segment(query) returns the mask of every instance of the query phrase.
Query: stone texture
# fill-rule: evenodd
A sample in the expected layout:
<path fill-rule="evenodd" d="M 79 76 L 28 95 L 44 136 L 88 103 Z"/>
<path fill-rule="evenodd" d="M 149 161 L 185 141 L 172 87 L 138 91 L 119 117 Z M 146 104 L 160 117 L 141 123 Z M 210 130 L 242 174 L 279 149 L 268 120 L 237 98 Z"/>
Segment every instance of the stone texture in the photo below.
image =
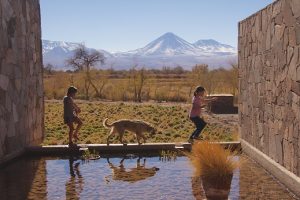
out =
<path fill-rule="evenodd" d="M 43 138 L 43 92 L 42 69 L 42 53 L 40 48 L 35 48 L 41 46 L 41 35 L 40 12 L 39 0 L 0 0 L 0 164 L 2 159 L 22 150 L 28 145 L 41 142 Z M 41 105 L 38 107 L 35 105 Z"/>
<path fill-rule="evenodd" d="M 240 129 L 242 138 L 280 164 L 290 171 L 299 176 L 300 172 L 299 162 L 300 154 L 300 139 L 299 135 L 300 129 L 300 36 L 300 0 L 278 0 L 269 6 L 239 23 L 239 96 L 239 111 Z"/>
<path fill-rule="evenodd" d="M 1 89 L 6 91 L 8 87 L 9 82 L 9 78 L 6 76 L 2 74 L 0 74 L 0 85 Z"/>
<path fill-rule="evenodd" d="M 300 1 L 298 0 L 291 0 L 291 6 L 293 13 L 294 17 L 296 18 L 300 17 Z"/>

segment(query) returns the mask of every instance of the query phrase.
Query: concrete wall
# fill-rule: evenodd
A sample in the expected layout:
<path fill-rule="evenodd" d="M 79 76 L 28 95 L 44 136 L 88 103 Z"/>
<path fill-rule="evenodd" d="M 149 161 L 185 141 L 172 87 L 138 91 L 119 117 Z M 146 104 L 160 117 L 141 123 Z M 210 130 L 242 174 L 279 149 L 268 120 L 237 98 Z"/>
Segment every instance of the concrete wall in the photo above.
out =
<path fill-rule="evenodd" d="M 42 61 L 41 34 L 41 28 L 39 0 L 0 0 L 0 163 L 20 153 L 27 145 L 41 142 L 43 135 L 43 115 L 44 111 L 43 96 Z"/>
<path fill-rule="evenodd" d="M 239 101 L 239 108 L 240 130 L 242 138 L 294 174 L 300 177 L 300 87 L 300 0 L 279 0 L 239 23 L 239 90 L 240 94 Z"/>

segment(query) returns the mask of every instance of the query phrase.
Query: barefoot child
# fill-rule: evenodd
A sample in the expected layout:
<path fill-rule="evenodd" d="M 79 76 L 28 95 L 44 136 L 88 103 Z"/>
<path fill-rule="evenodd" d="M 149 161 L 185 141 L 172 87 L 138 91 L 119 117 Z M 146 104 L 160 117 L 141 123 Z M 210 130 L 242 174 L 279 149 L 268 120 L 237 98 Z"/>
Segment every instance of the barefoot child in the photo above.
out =
<path fill-rule="evenodd" d="M 201 116 L 201 109 L 206 106 L 205 105 L 211 101 L 215 100 L 215 98 L 209 99 L 209 100 L 204 98 L 205 94 L 205 90 L 203 87 L 199 86 L 198 86 L 194 92 L 194 96 L 192 102 L 192 107 L 190 112 L 189 115 L 190 120 L 195 124 L 196 128 L 189 138 L 189 142 L 191 142 L 195 139 L 199 139 L 199 136 L 202 130 L 203 130 L 207 123 L 205 122 Z"/>
<path fill-rule="evenodd" d="M 64 104 L 64 123 L 68 125 L 69 129 L 69 147 L 76 146 L 76 143 L 78 139 L 78 132 L 81 126 L 82 126 L 82 122 L 80 118 L 76 115 L 81 111 L 79 107 L 74 103 L 73 98 L 74 98 L 76 93 L 77 93 L 77 88 L 72 86 L 70 87 L 69 87 L 67 92 L 67 96 L 65 96 L 63 100 Z M 78 125 L 77 126 L 74 132 L 74 127 L 73 123 L 75 123 Z M 74 144 L 72 139 L 74 139 L 75 144 Z"/>

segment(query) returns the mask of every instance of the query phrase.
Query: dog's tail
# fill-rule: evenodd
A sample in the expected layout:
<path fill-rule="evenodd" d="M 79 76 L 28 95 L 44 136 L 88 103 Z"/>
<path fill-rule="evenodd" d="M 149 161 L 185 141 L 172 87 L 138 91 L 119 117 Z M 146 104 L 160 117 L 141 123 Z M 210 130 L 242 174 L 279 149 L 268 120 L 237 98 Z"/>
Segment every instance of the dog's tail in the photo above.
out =
<path fill-rule="evenodd" d="M 105 118 L 103 122 L 103 126 L 108 129 L 113 126 L 111 125 L 113 124 L 108 124 L 107 122 L 108 118 Z"/>

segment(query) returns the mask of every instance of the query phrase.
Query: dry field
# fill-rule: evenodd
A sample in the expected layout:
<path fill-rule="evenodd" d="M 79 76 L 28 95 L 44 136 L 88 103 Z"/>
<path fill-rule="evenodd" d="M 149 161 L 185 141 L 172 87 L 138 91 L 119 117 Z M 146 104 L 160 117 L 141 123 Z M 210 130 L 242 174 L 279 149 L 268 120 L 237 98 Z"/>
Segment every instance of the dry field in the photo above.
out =
<path fill-rule="evenodd" d="M 54 71 L 50 73 L 44 73 L 44 84 L 45 98 L 50 100 L 53 99 L 61 100 L 66 93 L 67 88 L 71 85 L 77 86 L 78 90 L 77 99 L 88 100 L 132 101 L 137 101 L 136 96 L 140 96 L 142 102 L 151 101 L 161 102 L 165 101 L 170 102 L 189 102 L 196 86 L 201 85 L 205 87 L 208 94 L 229 93 L 235 96 L 237 92 L 237 68 L 227 69 L 229 70 L 222 69 L 208 70 L 208 66 L 200 66 L 202 65 L 194 67 L 193 71 L 185 71 L 183 70 L 179 72 L 173 69 L 173 71 L 158 70 L 154 72 L 150 70 L 137 70 L 121 71 L 99 70 L 90 70 L 90 79 L 93 83 L 94 87 L 87 83 L 86 75 L 83 71 L 75 72 L 68 72 Z"/>
<path fill-rule="evenodd" d="M 136 103 L 88 101 L 75 100 L 81 109 L 80 117 L 83 121 L 84 124 L 80 132 L 79 137 L 80 139 L 78 143 L 88 144 L 93 143 L 106 143 L 106 137 L 109 131 L 103 127 L 102 122 L 105 118 L 109 118 L 109 122 L 120 119 L 137 119 L 146 121 L 150 123 L 158 129 L 158 133 L 152 138 L 148 138 L 147 142 L 186 142 L 190 134 L 194 130 L 194 126 L 187 117 L 190 104 L 168 103 Z M 45 138 L 43 144 L 68 144 L 68 131 L 67 127 L 63 122 L 63 106 L 62 101 L 50 100 L 45 102 Z M 216 141 L 233 141 L 238 139 L 237 128 L 237 115 L 221 115 L 207 114 L 205 111 L 204 115 L 205 119 L 208 123 L 208 125 L 203 132 L 204 139 Z M 125 133 L 124 139 L 129 143 L 137 143 L 132 135 L 133 134 Z M 117 138 L 113 138 L 113 143 L 118 143 Z"/>

